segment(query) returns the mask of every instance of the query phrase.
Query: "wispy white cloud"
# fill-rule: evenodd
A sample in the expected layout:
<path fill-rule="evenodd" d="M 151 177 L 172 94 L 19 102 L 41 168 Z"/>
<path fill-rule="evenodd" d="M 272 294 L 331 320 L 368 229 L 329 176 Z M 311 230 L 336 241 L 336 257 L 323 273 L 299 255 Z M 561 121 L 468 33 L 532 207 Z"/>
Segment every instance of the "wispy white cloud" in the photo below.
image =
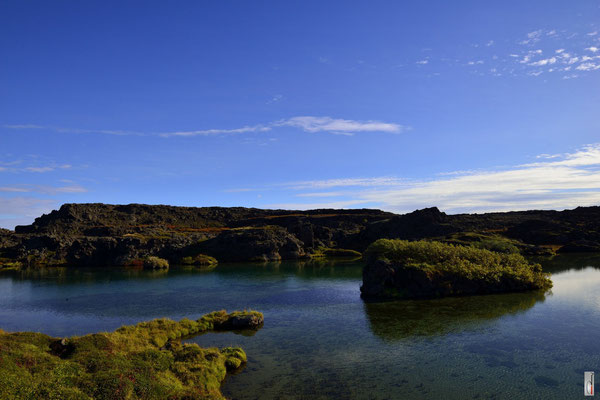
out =
<path fill-rule="evenodd" d="M 308 197 L 313 198 L 334 197 L 347 196 L 349 192 L 339 192 L 335 191 L 337 192 L 320 192 L 302 193 L 294 195 L 297 197 Z"/>
<path fill-rule="evenodd" d="M 585 62 L 587 63 L 583 63 L 577 66 L 576 69 L 582 71 L 592 71 L 600 69 L 600 64 L 591 63 L 589 62 Z"/>
<path fill-rule="evenodd" d="M 255 191 L 258 189 L 252 188 L 233 188 L 231 189 L 227 189 L 223 192 L 230 193 L 239 193 Z"/>
<path fill-rule="evenodd" d="M 533 44 L 538 42 L 542 39 L 541 38 L 543 30 L 538 30 L 527 33 L 527 39 L 521 41 L 518 43 L 524 45 Z"/>
<path fill-rule="evenodd" d="M 273 95 L 267 102 L 267 104 L 272 104 L 277 103 L 283 100 L 284 96 L 280 94 L 275 94 L 277 95 Z"/>
<path fill-rule="evenodd" d="M 64 170 L 72 168 L 72 165 L 68 164 L 58 164 L 53 162 L 44 164 L 40 164 L 39 162 L 34 163 L 34 165 L 26 166 L 21 166 L 25 162 L 22 160 L 18 160 L 16 161 L 8 162 L 0 161 L 0 172 L 9 172 L 16 173 L 20 172 L 41 173 L 45 173 L 60 170 Z"/>
<path fill-rule="evenodd" d="M 261 125 L 256 125 L 254 126 L 245 126 L 240 128 L 228 129 L 207 129 L 203 130 L 183 131 L 168 132 L 164 133 L 160 133 L 159 136 L 163 137 L 180 136 L 211 136 L 227 134 L 235 134 L 253 132 L 263 132 L 270 131 L 272 127 Z"/>
<path fill-rule="evenodd" d="M 64 127 L 48 126 L 32 124 L 4 124 L 3 127 L 7 129 L 18 130 L 31 130 L 31 129 L 48 131 L 61 133 L 80 134 L 102 134 L 122 136 L 130 136 L 128 135 L 143 136 L 144 133 L 132 131 L 118 130 L 106 130 L 84 129 L 68 128 Z"/>
<path fill-rule="evenodd" d="M 599 41 L 597 37 L 597 32 L 591 32 L 587 34 L 554 29 L 539 29 L 527 32 L 521 40 L 515 40 L 513 48 L 504 55 L 498 55 L 497 51 L 491 52 L 486 48 L 490 44 L 496 44 L 492 41 L 488 42 L 486 46 L 472 45 L 476 50 L 469 56 L 471 60 L 456 60 L 452 63 L 447 59 L 440 59 L 450 65 L 462 65 L 469 66 L 469 74 L 500 76 L 528 76 L 537 77 L 543 75 L 545 79 L 549 79 L 554 75 L 563 79 L 574 79 L 600 69 L 595 57 L 600 51 Z M 572 68 L 583 73 L 577 74 L 566 74 Z M 485 64 L 486 69 L 478 68 L 478 64 Z"/>
<path fill-rule="evenodd" d="M 266 205 L 267 208 L 280 209 L 304 210 L 315 209 L 324 209 L 326 208 L 341 209 L 359 206 L 366 203 L 362 200 L 347 200 L 345 201 L 326 202 L 316 203 L 304 203 L 300 202 L 294 203 L 290 202 L 286 203 L 275 203 Z"/>
<path fill-rule="evenodd" d="M 61 165 L 57 165 L 30 167 L 23 168 L 23 171 L 39 173 L 51 172 L 56 170 L 59 169 L 70 169 L 72 166 L 69 164 L 65 164 Z"/>
<path fill-rule="evenodd" d="M 370 120 L 368 121 L 360 121 L 327 117 L 302 116 L 278 121 L 270 125 L 274 127 L 281 127 L 286 126 L 298 128 L 311 133 L 318 132 L 339 133 L 376 132 L 401 133 L 407 130 L 407 127 L 397 124 Z"/>
<path fill-rule="evenodd" d="M 533 62 L 529 63 L 529 65 L 534 66 L 543 66 L 548 64 L 552 64 L 556 63 L 557 60 L 556 57 L 550 57 L 552 58 L 543 59 Z"/>
<path fill-rule="evenodd" d="M 288 183 L 284 185 L 288 188 L 296 190 L 303 189 L 322 189 L 338 187 L 370 187 L 393 186 L 400 184 L 405 181 L 395 177 L 376 177 L 372 178 L 346 178 L 322 180 L 302 181 Z"/>
<path fill-rule="evenodd" d="M 427 180 L 405 180 L 393 177 L 337 179 L 288 183 L 286 188 L 296 191 L 307 189 L 311 192 L 294 193 L 295 197 L 337 197 L 335 201 L 328 203 L 289 203 L 290 208 L 318 208 L 362 206 L 377 207 L 396 212 L 408 212 L 415 209 L 435 205 L 448 212 L 478 212 L 535 209 L 560 209 L 600 204 L 600 143 L 584 147 L 576 152 L 556 155 L 542 154 L 538 156 L 539 162 L 518 165 L 511 168 L 492 170 L 463 171 L 456 175 L 449 175 Z M 353 189 L 349 191 L 332 191 L 315 192 L 315 189 L 328 189 L 333 187 Z"/>
<path fill-rule="evenodd" d="M 420 60 L 416 62 L 416 64 L 423 65 L 425 65 L 429 63 L 429 60 L 425 59 L 424 60 Z"/>
<path fill-rule="evenodd" d="M 38 193 L 42 194 L 53 195 L 61 193 L 83 193 L 87 192 L 87 189 L 77 184 L 55 187 L 56 186 L 40 185 L 23 184 L 19 185 L 6 186 L 0 187 L 0 192 L 15 193 Z"/>
<path fill-rule="evenodd" d="M 298 116 L 264 124 L 248 125 L 238 128 L 230 128 L 224 129 L 220 128 L 193 130 L 183 130 L 179 131 L 139 134 L 143 136 L 178 137 L 211 136 L 226 135 L 259 132 L 268 132 L 278 128 L 289 127 L 312 133 L 319 132 L 324 132 L 337 135 L 351 135 L 362 132 L 372 132 L 401 133 L 411 129 L 410 127 L 394 123 L 371 120 L 364 121 L 329 117 L 330 116 Z M 2 125 L 7 129 L 47 129 L 57 132 L 99 133 L 120 132 L 127 135 L 126 131 L 83 130 L 56 128 L 25 124 L 23 125 Z M 30 167 L 29 172 L 46 172 L 51 171 L 50 167 Z"/>

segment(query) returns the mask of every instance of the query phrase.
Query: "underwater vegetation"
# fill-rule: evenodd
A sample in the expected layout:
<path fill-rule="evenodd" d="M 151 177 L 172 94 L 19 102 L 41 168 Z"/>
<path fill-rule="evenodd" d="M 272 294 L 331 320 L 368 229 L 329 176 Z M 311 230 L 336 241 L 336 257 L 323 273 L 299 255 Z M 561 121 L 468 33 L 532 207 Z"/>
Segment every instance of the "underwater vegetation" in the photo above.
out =
<path fill-rule="evenodd" d="M 113 332 L 90 334 L 84 336 L 59 339 L 41 333 L 27 332 L 8 333 L 0 330 L 0 399 L 223 399 L 220 390 L 220 386 L 228 371 L 234 371 L 247 362 L 246 353 L 240 348 L 202 348 L 195 344 L 181 344 L 181 338 L 214 330 L 257 329 L 261 327 L 264 320 L 262 313 L 254 311 L 240 311 L 231 313 L 217 311 L 203 316 L 197 320 L 184 319 L 178 322 L 167 319 L 158 319 L 120 328 Z"/>
<path fill-rule="evenodd" d="M 501 253 L 471 246 L 463 246 L 431 241 L 412 241 L 385 239 L 380 239 L 371 244 L 365 252 L 367 264 L 363 272 L 363 285 L 361 289 L 364 297 L 402 298 L 439 297 L 457 295 L 480 294 L 534 290 L 546 290 L 552 287 L 552 282 L 547 274 L 543 272 L 539 264 L 530 264 L 522 255 L 515 253 Z"/>

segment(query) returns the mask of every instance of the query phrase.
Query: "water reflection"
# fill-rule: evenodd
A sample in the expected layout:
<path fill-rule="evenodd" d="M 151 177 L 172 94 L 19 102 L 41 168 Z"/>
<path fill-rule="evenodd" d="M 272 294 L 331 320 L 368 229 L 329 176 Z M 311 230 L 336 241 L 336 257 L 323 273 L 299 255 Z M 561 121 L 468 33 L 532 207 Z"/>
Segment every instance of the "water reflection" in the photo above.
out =
<path fill-rule="evenodd" d="M 539 302 L 543 302 L 546 296 L 542 291 L 535 292 L 447 298 L 426 300 L 406 300 L 389 302 L 365 303 L 364 307 L 372 333 L 385 340 L 392 341 L 414 336 L 436 336 L 468 330 L 474 330 L 487 325 L 507 315 L 522 313 L 530 309 Z"/>
<path fill-rule="evenodd" d="M 600 269 L 600 254 L 594 253 L 580 253 L 576 254 L 562 254 L 549 258 L 542 258 L 535 261 L 538 262 L 542 265 L 544 271 L 552 274 L 570 270 L 581 270 L 590 267 L 597 269 Z"/>
<path fill-rule="evenodd" d="M 76 285 L 84 283 L 96 284 L 102 282 L 107 282 L 127 280 L 150 280 L 160 278 L 167 278 L 169 270 L 147 270 L 140 268 L 119 267 L 95 268 L 78 268 L 56 267 L 49 267 L 47 268 L 31 268 L 19 270 L 4 271 L 0 274 L 0 278 L 9 278 L 15 281 L 48 281 L 55 285 Z M 187 272 L 183 268 L 181 272 Z"/>
<path fill-rule="evenodd" d="M 293 276 L 303 279 L 326 279 L 355 278 L 361 278 L 362 264 L 353 260 L 343 259 L 309 260 L 256 263 L 225 263 L 209 268 L 176 265 L 167 270 L 150 270 L 132 267 L 76 268 L 57 267 L 41 268 L 33 268 L 17 270 L 0 271 L 0 279 L 7 278 L 13 281 L 37 281 L 48 282 L 54 285 L 76 285 L 84 283 L 91 284 L 124 281 L 139 281 L 181 277 L 200 277 L 204 275 L 211 275 L 224 278 L 243 278 L 253 281 L 267 279 L 276 276 Z"/>

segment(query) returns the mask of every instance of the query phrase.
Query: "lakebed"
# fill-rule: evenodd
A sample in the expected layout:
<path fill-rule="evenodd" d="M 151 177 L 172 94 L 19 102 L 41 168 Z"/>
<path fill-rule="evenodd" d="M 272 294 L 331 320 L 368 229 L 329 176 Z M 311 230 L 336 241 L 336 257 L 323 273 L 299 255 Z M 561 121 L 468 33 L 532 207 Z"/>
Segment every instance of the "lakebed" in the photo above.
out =
<path fill-rule="evenodd" d="M 255 334 L 208 333 L 189 340 L 203 347 L 242 346 L 248 357 L 246 368 L 226 378 L 222 390 L 226 397 L 236 399 L 275 398 L 349 398 L 353 399 L 420 398 L 563 398 L 581 395 L 583 371 L 599 367 L 600 344 L 596 339 L 600 325 L 600 256 L 565 255 L 542 261 L 544 270 L 552 273 L 553 289 L 548 293 L 535 292 L 372 303 L 360 300 L 362 262 L 328 261 L 222 264 L 210 272 L 173 268 L 168 271 L 149 271 L 119 268 L 89 269 L 51 269 L 7 271 L 0 274 L 0 328 L 9 331 L 38 331 L 59 337 L 114 330 L 120 326 L 160 317 L 176 319 L 195 318 L 217 309 L 257 309 L 265 314 L 265 325 Z"/>

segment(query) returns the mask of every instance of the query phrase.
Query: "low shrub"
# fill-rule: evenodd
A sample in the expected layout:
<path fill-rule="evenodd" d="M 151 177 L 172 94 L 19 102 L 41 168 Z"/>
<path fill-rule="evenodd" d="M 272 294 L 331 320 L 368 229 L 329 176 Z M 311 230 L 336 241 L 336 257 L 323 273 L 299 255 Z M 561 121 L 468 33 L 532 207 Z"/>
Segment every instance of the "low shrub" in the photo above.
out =
<path fill-rule="evenodd" d="M 143 267 L 149 269 L 168 269 L 169 267 L 169 262 L 165 259 L 154 256 L 149 256 L 144 259 L 143 263 Z"/>

